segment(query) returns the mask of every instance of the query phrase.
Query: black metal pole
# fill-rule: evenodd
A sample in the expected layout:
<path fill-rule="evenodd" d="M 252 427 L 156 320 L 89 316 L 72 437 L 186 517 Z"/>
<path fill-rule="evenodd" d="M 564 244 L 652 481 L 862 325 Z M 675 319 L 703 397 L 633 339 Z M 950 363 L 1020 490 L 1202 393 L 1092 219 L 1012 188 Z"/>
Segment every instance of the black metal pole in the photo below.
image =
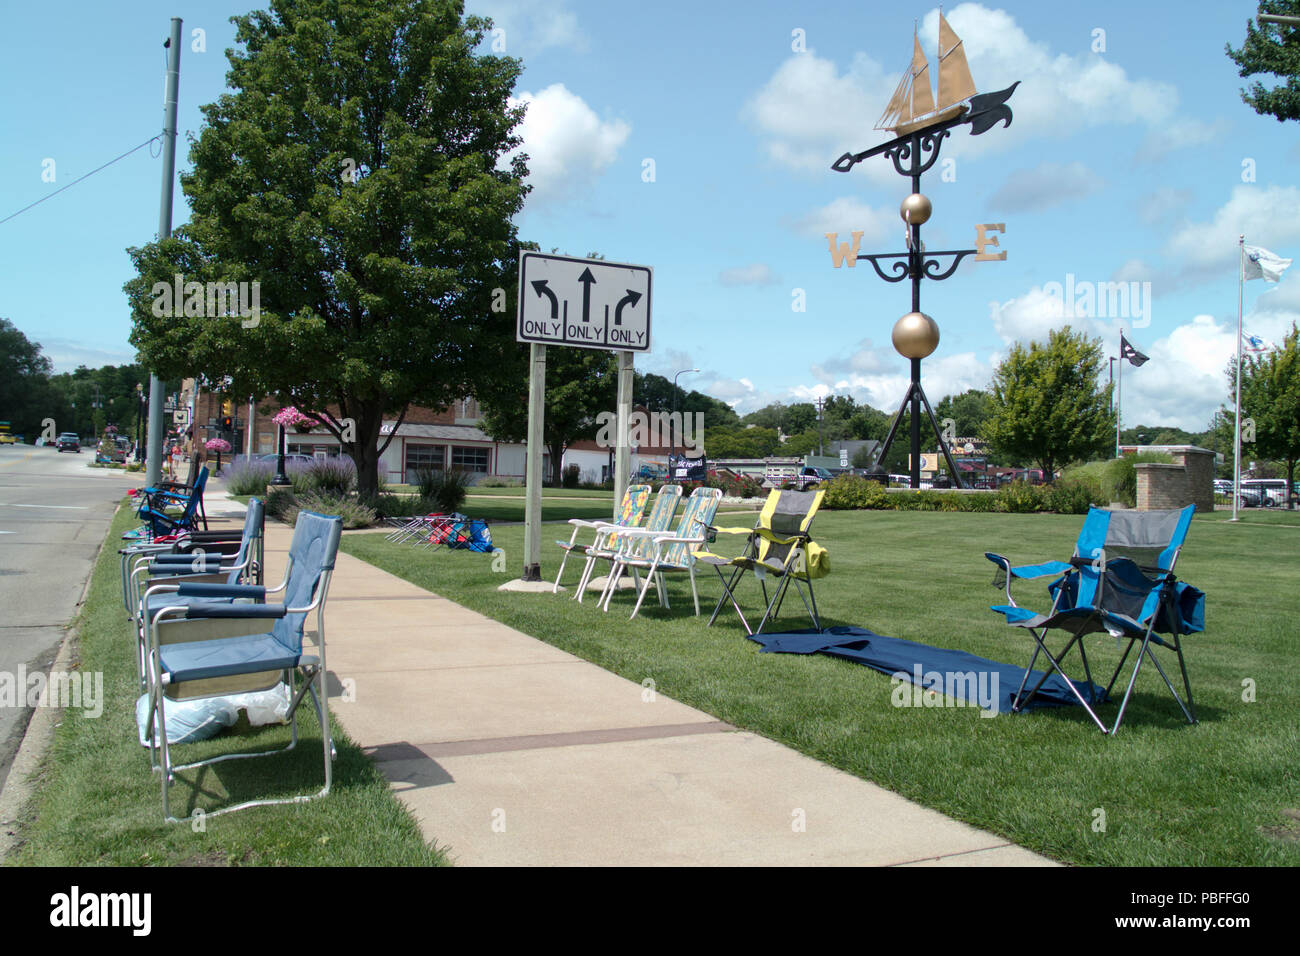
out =
<path fill-rule="evenodd" d="M 911 359 L 910 422 L 910 448 L 911 452 L 910 473 L 911 488 L 920 489 L 920 374 L 921 360 L 917 358 Z"/>
<path fill-rule="evenodd" d="M 272 479 L 271 484 L 277 486 L 290 485 L 291 482 L 286 473 L 285 466 L 285 428 L 282 424 L 278 426 L 278 445 L 277 468 L 276 473 Z"/>

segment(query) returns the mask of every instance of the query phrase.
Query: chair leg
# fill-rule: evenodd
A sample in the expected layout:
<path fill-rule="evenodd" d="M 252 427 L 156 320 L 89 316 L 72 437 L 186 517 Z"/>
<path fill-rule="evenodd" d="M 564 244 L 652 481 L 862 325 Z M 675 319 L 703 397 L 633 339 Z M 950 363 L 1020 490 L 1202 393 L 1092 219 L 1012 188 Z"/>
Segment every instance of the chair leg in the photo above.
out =
<path fill-rule="evenodd" d="M 630 619 L 635 618 L 643 602 L 645 596 L 651 585 L 656 579 L 655 569 L 658 564 L 653 562 L 639 590 L 639 594 Z M 659 586 L 662 587 L 662 582 Z"/>
<path fill-rule="evenodd" d="M 696 579 L 694 562 L 692 561 L 689 567 L 689 572 L 690 580 L 694 602 L 695 616 L 700 617 L 700 605 Z"/>
<path fill-rule="evenodd" d="M 553 593 L 557 593 L 567 560 L 571 552 L 566 548 L 553 587 Z"/>
<path fill-rule="evenodd" d="M 767 604 L 764 615 L 757 629 L 752 633 L 757 634 L 762 633 L 765 626 L 769 619 L 774 616 L 773 611 L 775 607 L 781 600 L 788 585 L 790 579 L 789 575 L 783 575 L 777 584 L 773 595 L 771 599 Z M 766 599 L 766 590 L 764 585 L 763 592 Z"/>

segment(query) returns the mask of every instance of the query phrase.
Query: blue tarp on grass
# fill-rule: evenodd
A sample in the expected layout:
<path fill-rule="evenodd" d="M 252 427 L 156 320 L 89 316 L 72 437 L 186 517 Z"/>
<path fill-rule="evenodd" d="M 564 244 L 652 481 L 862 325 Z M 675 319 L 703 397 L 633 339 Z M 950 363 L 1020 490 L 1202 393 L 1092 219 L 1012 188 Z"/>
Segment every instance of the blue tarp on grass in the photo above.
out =
<path fill-rule="evenodd" d="M 750 636 L 766 653 L 823 654 L 856 662 L 888 675 L 898 675 L 924 688 L 1001 713 L 1010 712 L 1013 700 L 1025 674 L 1025 669 L 979 657 L 963 651 L 934 647 L 906 640 L 882 636 L 863 628 L 848 626 L 836 626 L 820 632 L 811 629 L 784 633 L 762 633 Z M 1027 707 L 1078 705 L 1061 675 L 1053 673 Z M 1074 686 L 1090 702 L 1088 681 L 1073 681 Z M 1043 672 L 1033 671 L 1026 686 L 1027 692 L 1041 679 Z M 1105 701 L 1104 688 L 1093 684 L 1098 703 Z"/>

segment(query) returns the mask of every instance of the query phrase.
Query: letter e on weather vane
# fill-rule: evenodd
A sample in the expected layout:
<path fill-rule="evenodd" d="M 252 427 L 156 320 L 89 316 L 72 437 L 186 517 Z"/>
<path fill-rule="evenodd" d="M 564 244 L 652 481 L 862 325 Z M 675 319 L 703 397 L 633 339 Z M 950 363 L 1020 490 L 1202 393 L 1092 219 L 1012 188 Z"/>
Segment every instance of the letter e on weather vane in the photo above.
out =
<path fill-rule="evenodd" d="M 1008 253 L 1004 250 L 996 254 L 985 251 L 988 246 L 1001 247 L 996 236 L 987 235 L 986 233 L 997 232 L 1005 233 L 1005 223 L 996 223 L 992 224 L 976 224 L 976 252 L 975 261 L 1005 261 Z"/>

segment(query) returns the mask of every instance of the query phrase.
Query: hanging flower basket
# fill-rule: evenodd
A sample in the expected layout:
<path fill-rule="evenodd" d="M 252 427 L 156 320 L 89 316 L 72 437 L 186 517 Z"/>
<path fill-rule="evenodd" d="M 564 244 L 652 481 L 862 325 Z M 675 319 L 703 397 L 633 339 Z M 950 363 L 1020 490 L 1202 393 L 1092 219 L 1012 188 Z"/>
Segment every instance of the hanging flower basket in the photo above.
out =
<path fill-rule="evenodd" d="M 272 418 L 276 423 L 285 427 L 292 427 L 299 433 L 305 434 L 309 432 L 320 423 L 314 415 L 305 414 L 292 406 L 286 406 Z"/>

